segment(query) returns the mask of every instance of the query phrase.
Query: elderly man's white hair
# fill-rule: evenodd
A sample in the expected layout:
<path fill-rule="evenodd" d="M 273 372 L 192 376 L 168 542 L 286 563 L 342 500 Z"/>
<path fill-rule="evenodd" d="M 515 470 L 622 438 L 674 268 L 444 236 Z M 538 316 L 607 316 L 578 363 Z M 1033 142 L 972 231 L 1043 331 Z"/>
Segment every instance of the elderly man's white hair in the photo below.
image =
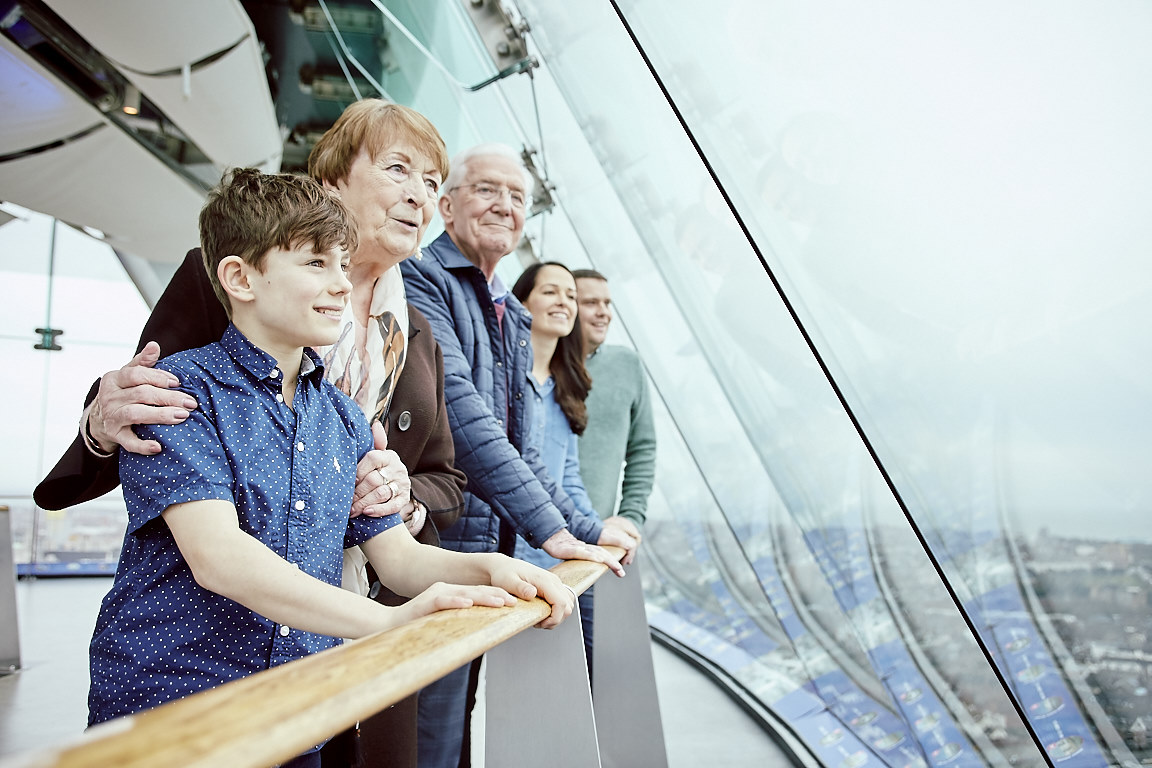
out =
<path fill-rule="evenodd" d="M 506 144 L 493 142 L 474 146 L 457 154 L 451 161 L 449 173 L 442 186 L 446 192 L 450 192 L 459 186 L 465 183 L 468 175 L 468 168 L 471 161 L 479 157 L 494 156 L 507 158 L 513 161 L 521 171 L 524 178 L 525 192 L 530 202 L 534 184 L 534 180 L 531 174 L 524 168 L 521 156 L 516 150 Z"/>

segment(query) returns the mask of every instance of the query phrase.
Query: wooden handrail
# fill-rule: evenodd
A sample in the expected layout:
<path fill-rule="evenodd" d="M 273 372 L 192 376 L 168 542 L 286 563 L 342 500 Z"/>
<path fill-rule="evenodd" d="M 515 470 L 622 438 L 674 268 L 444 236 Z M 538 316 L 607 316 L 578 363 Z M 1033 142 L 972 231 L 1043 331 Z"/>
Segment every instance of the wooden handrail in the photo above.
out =
<path fill-rule="evenodd" d="M 397 628 L 354 641 L 155 708 L 93 727 L 71 744 L 21 755 L 10 767 L 63 768 L 143 768 L 157 765 L 214 768 L 220 765 L 261 768 L 291 759 L 322 741 L 393 704 L 545 618 L 551 610 L 547 603 L 538 598 L 507 608 L 476 607 L 438 612 Z M 575 560 L 560 563 L 551 570 L 580 595 L 608 569 L 604 565 Z M 623 551 L 609 547 L 617 558 Z"/>

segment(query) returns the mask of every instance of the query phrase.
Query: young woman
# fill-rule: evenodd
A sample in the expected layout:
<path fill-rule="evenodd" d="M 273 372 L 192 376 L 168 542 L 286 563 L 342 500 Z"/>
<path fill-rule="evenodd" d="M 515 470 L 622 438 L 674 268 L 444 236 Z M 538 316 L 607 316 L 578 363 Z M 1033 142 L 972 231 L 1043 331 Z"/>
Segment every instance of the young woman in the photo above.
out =
<path fill-rule="evenodd" d="M 575 279 L 566 266 L 555 262 L 533 264 L 523 272 L 511 290 L 532 315 L 531 341 L 533 352 L 533 366 L 527 377 L 535 395 L 527 410 L 530 423 L 527 449 L 537 451 L 549 474 L 571 498 L 579 512 L 594 517 L 598 517 L 585 490 L 579 471 L 578 436 L 583 433 L 587 423 L 586 399 L 592 383 L 583 361 L 583 342 L 577 310 Z M 593 592 L 590 588 L 578 600 L 590 681 L 592 674 L 593 626 Z M 559 561 L 517 536 L 514 556 L 544 568 L 550 568 Z"/>
<path fill-rule="evenodd" d="M 579 469 L 577 437 L 583 433 L 587 422 L 585 400 L 591 387 L 591 380 L 583 361 L 583 342 L 577 310 L 575 279 L 565 265 L 554 262 L 533 264 L 523 272 L 511 290 L 532 315 L 531 341 L 533 352 L 533 366 L 528 375 L 529 383 L 535 395 L 527 411 L 530 419 L 528 450 L 537 450 L 549 474 L 571 498 L 579 511 L 588 516 L 598 517 L 585 490 Z M 559 561 L 518 537 L 514 556 L 549 569 Z"/>

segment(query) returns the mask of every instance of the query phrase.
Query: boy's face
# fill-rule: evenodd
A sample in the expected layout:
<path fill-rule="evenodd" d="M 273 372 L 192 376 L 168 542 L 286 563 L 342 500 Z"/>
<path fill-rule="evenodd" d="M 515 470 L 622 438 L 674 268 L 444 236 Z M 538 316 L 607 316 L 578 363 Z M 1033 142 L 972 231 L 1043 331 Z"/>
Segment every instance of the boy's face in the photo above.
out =
<path fill-rule="evenodd" d="M 349 259 L 346 253 L 338 249 L 317 253 L 309 242 L 289 249 L 274 248 L 265 255 L 261 271 L 249 266 L 250 301 L 239 303 L 233 301 L 233 314 L 237 327 L 257 346 L 276 357 L 301 347 L 330 345 L 336 342 L 340 332 L 342 315 L 352 287 L 346 275 Z"/>

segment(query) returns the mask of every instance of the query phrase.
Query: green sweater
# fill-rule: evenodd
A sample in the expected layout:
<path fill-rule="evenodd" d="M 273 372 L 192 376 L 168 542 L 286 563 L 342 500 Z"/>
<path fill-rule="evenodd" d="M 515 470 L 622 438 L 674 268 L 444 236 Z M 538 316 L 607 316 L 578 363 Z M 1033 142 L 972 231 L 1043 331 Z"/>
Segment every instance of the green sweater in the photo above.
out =
<path fill-rule="evenodd" d="M 626 347 L 603 345 L 585 362 L 593 383 L 587 401 L 588 425 L 579 442 L 581 476 L 593 506 L 603 518 L 616 512 L 641 527 L 644 523 L 648 499 L 654 482 L 656 442 L 647 381 L 643 367 L 636 353 Z M 619 491 L 620 497 L 619 509 L 616 504 Z"/>

